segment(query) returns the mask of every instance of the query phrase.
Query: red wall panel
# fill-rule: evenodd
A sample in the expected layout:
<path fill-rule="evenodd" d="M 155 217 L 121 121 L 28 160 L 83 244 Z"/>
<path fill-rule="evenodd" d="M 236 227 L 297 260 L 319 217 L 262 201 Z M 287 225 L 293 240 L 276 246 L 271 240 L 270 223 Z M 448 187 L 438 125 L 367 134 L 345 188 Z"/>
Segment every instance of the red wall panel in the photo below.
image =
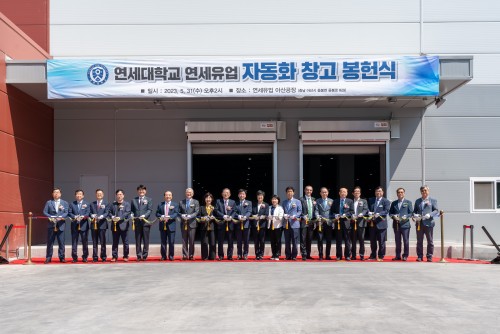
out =
<path fill-rule="evenodd" d="M 0 12 L 2 13 L 21 29 L 40 46 L 45 50 L 49 52 L 49 46 L 48 42 L 49 38 L 49 0 L 18 0 L 14 1 L 0 1 Z"/>

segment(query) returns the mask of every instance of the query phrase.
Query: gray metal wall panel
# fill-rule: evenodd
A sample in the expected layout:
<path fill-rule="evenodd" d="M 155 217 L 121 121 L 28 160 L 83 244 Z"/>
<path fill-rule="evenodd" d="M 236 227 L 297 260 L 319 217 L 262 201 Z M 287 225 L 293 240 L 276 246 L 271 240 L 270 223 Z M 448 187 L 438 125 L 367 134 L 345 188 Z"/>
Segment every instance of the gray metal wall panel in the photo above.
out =
<path fill-rule="evenodd" d="M 392 180 L 409 181 L 414 181 L 421 180 L 422 175 L 421 172 L 421 149 L 390 149 L 390 176 Z"/>
<path fill-rule="evenodd" d="M 426 139 L 425 144 L 428 149 L 442 149 L 446 148 L 451 149 L 500 149 L 500 114 L 499 117 L 430 117 L 426 119 L 425 126 Z"/>
<path fill-rule="evenodd" d="M 52 0 L 50 8 L 51 25 L 94 24 L 171 24 L 194 24 L 247 23 L 251 24 L 268 23 L 307 23 L 330 22 L 419 22 L 419 0 L 380 0 L 376 2 L 368 0 L 337 1 L 327 0 L 314 0 L 308 1 L 306 6 L 301 0 L 255 0 L 250 4 L 228 0 L 206 0 L 177 1 L 151 0 L 138 2 L 133 0 L 89 0 L 82 2 L 70 2 L 62 0 Z"/>
<path fill-rule="evenodd" d="M 481 21 L 485 22 L 494 21 L 500 21 L 500 2 L 493 0 L 478 0 L 474 1 L 466 0 L 441 0 L 437 1 L 433 0 L 423 0 L 424 22 L 454 22 L 461 21 L 465 22 L 470 21 Z"/>
<path fill-rule="evenodd" d="M 447 97 L 447 101 L 438 109 L 433 106 L 429 107 L 424 115 L 427 117 L 447 117 L 454 116 L 477 117 L 481 117 L 485 116 L 496 117 L 500 116 L 499 108 L 500 104 L 500 85 L 467 85 L 452 93 Z"/>
<path fill-rule="evenodd" d="M 398 149 L 415 148 L 421 148 L 421 139 L 420 118 L 400 118 L 400 138 L 396 139 L 391 139 L 390 144 L 392 150 Z"/>
<path fill-rule="evenodd" d="M 179 26 L 169 25 L 61 25 L 51 26 L 51 54 L 55 57 L 103 57 L 176 56 L 216 56 L 220 55 L 233 56 L 315 55 L 388 54 L 414 54 L 419 52 L 418 46 L 419 25 L 415 23 L 344 23 L 340 24 L 270 24 L 254 25 L 236 24 L 229 27 L 220 24 Z M 168 37 L 168 43 L 158 42 Z M 383 36 L 376 39 L 372 36 Z"/>
<path fill-rule="evenodd" d="M 55 119 L 55 127 L 59 130 L 54 133 L 54 137 L 55 150 L 60 151 L 75 151 L 76 147 L 80 151 L 85 152 L 114 151 L 114 120 L 93 120 L 79 119 L 78 121 L 70 120 L 63 120 Z"/>
<path fill-rule="evenodd" d="M 424 31 L 423 52 L 430 54 L 461 54 L 474 53 L 478 54 L 483 53 L 500 53 L 500 39 L 497 37 L 500 36 L 500 22 L 455 22 L 451 23 L 424 23 Z"/>
<path fill-rule="evenodd" d="M 481 84 L 483 85 L 488 84 L 500 84 L 500 66 L 497 65 L 500 64 L 500 54 L 473 54 L 473 79 L 466 86 Z"/>
<path fill-rule="evenodd" d="M 426 172 L 428 180 L 437 181 L 460 181 L 467 180 L 471 177 L 485 177 L 498 176 L 500 169 L 500 149 L 434 149 L 430 149 L 426 151 Z"/>

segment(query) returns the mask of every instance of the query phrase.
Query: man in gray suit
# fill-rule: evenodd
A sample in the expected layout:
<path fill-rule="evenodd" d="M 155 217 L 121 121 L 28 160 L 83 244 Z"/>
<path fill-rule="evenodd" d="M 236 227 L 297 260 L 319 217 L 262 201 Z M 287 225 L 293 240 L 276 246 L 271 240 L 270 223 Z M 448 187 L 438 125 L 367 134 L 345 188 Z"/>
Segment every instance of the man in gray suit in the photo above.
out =
<path fill-rule="evenodd" d="M 200 207 L 199 202 L 195 199 L 192 198 L 194 194 L 194 190 L 191 188 L 187 188 L 185 192 L 186 198 L 181 201 L 179 205 L 179 213 L 181 217 L 181 226 L 183 244 L 182 248 L 183 256 L 183 260 L 194 260 L 194 246 L 195 237 L 196 233 L 197 223 L 196 219 L 199 213 Z"/>
<path fill-rule="evenodd" d="M 313 236 L 314 228 L 314 224 L 310 221 L 313 219 L 315 202 L 315 198 L 311 196 L 313 191 L 312 186 L 308 185 L 304 188 L 304 196 L 298 199 L 301 201 L 302 209 L 301 229 L 300 244 L 301 256 L 303 261 L 306 261 L 308 259 L 312 259 L 311 255 L 311 245 Z"/>
<path fill-rule="evenodd" d="M 406 261 L 409 254 L 409 237 L 411 225 L 410 222 L 410 217 L 413 211 L 412 201 L 405 199 L 405 188 L 397 188 L 397 197 L 398 199 L 392 202 L 389 213 L 393 221 L 393 227 L 395 235 L 396 251 L 395 257 L 393 261 L 401 260 Z M 403 254 L 401 259 L 401 239 L 403 239 Z"/>
<path fill-rule="evenodd" d="M 136 251 L 137 257 L 137 261 L 146 261 L 149 250 L 149 238 L 151 225 L 148 220 L 152 212 L 153 206 L 152 198 L 146 197 L 147 188 L 142 184 L 137 187 L 138 196 L 133 199 L 131 203 L 131 212 L 133 216 L 133 222 L 135 229 Z M 142 241 L 144 243 L 144 247 L 142 250 Z"/>
<path fill-rule="evenodd" d="M 331 260 L 330 253 L 331 249 L 332 233 L 332 228 L 331 215 L 330 211 L 333 204 L 333 200 L 327 196 L 329 193 L 327 187 L 321 187 L 320 192 L 321 198 L 316 200 L 315 211 L 315 216 L 322 231 L 320 232 L 318 227 L 318 246 L 319 260 L 323 260 L 323 236 L 326 240 L 326 251 L 325 255 L 327 260 Z M 325 217 L 328 221 L 326 222 L 320 221 Z"/>
<path fill-rule="evenodd" d="M 417 261 L 420 262 L 423 260 L 423 238 L 425 234 L 427 242 L 427 251 L 426 256 L 428 262 L 432 262 L 432 258 L 434 249 L 433 238 L 433 229 L 435 225 L 434 218 L 435 217 L 439 216 L 439 210 L 437 204 L 437 200 L 429 196 L 430 188 L 426 185 L 419 188 L 422 196 L 422 197 L 416 200 L 413 212 L 416 215 L 420 215 L 421 221 L 416 223 L 420 225 L 420 230 L 417 226 Z"/>
<path fill-rule="evenodd" d="M 353 189 L 353 211 L 352 222 L 353 226 L 351 256 L 352 260 L 356 260 L 356 243 L 359 239 L 359 250 L 360 260 L 364 262 L 364 258 L 365 250 L 364 241 L 365 229 L 367 225 L 366 219 L 363 217 L 366 217 L 369 211 L 368 204 L 366 200 L 361 198 L 361 188 L 358 186 Z"/>

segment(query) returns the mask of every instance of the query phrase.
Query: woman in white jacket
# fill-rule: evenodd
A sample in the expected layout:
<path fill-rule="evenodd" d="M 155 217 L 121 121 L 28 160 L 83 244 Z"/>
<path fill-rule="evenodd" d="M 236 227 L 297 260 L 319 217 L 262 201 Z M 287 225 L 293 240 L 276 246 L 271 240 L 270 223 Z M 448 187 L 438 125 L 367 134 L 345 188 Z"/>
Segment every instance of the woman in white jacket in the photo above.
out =
<path fill-rule="evenodd" d="M 271 201 L 272 205 L 269 207 L 268 224 L 268 230 L 270 234 L 270 238 L 272 254 L 271 259 L 278 261 L 281 254 L 281 244 L 283 225 L 283 218 L 284 212 L 283 208 L 279 205 L 280 199 L 278 195 L 273 195 Z"/>

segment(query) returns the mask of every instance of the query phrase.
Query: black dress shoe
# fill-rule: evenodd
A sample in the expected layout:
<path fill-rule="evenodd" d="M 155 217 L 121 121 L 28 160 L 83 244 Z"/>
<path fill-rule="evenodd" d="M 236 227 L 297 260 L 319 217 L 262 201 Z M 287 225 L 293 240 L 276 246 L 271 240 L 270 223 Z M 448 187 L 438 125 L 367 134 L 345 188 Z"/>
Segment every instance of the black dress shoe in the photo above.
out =
<path fill-rule="evenodd" d="M 142 260 L 140 257 L 137 257 L 136 261 L 139 262 Z"/>
<path fill-rule="evenodd" d="M 307 256 L 307 259 L 312 260 L 313 258 L 311 256 Z"/>
<path fill-rule="evenodd" d="M 324 258 L 320 256 L 318 259 L 320 261 L 324 260 L 322 259 Z"/>
<path fill-rule="evenodd" d="M 328 260 L 332 260 L 333 259 L 329 256 L 328 256 L 324 259 Z M 339 260 L 339 258 L 336 259 Z"/>
<path fill-rule="evenodd" d="M 98 261 L 98 259 L 93 259 L 92 261 L 93 263 L 97 263 Z"/>
<path fill-rule="evenodd" d="M 47 264 L 51 262 L 51 259 L 46 259 L 44 262 L 44 264 Z"/>
<path fill-rule="evenodd" d="M 231 257 L 228 257 L 229 262 L 230 261 L 234 261 L 235 260 Z"/>
<path fill-rule="evenodd" d="M 351 261 L 351 258 L 350 257 L 346 257 L 345 260 L 347 261 Z"/>
<path fill-rule="evenodd" d="M 365 261 L 364 256 L 360 256 L 360 260 L 363 261 Z"/>
<path fill-rule="evenodd" d="M 403 261 L 407 261 L 407 257 L 403 257 L 402 260 Z"/>
<path fill-rule="evenodd" d="M 375 257 L 370 256 L 368 259 L 369 260 L 374 260 L 377 258 Z"/>
<path fill-rule="evenodd" d="M 169 256 L 169 261 L 173 261 L 174 259 L 174 258 L 172 255 L 170 258 Z"/>
<path fill-rule="evenodd" d="M 142 260 L 143 261 L 147 261 L 147 257 L 143 257 Z"/>
<path fill-rule="evenodd" d="M 104 258 L 100 261 L 105 262 L 106 262 L 106 260 L 108 259 Z"/>
<path fill-rule="evenodd" d="M 223 257 L 219 257 L 218 256 L 217 261 L 222 261 Z"/>
<path fill-rule="evenodd" d="M 340 257 L 336 257 L 336 260 L 339 261 L 343 258 Z"/>
<path fill-rule="evenodd" d="M 243 260 L 245 260 L 249 259 L 248 258 L 247 254 L 246 256 L 245 254 L 243 258 L 245 259 Z"/>
<path fill-rule="evenodd" d="M 432 258 L 430 256 L 428 259 L 427 257 L 427 262 L 433 262 Z"/>
<path fill-rule="evenodd" d="M 87 263 L 88 261 L 88 259 L 83 259 L 82 262 Z"/>
<path fill-rule="evenodd" d="M 302 261 L 307 261 L 307 258 L 306 257 L 302 257 Z"/>
<path fill-rule="evenodd" d="M 60 259 L 61 264 L 62 263 L 66 263 L 66 260 L 64 259 Z"/>
<path fill-rule="evenodd" d="M 238 255 L 237 260 L 241 260 L 242 258 L 243 257 L 239 256 Z"/>
<path fill-rule="evenodd" d="M 189 258 L 190 261 L 193 261 L 194 259 L 193 255 L 192 257 L 191 255 Z"/>
<path fill-rule="evenodd" d="M 70 262 L 74 263 L 77 263 L 77 259 L 74 259 Z M 61 260 L 61 262 L 62 262 L 62 261 Z"/>
<path fill-rule="evenodd" d="M 183 261 L 187 260 L 187 256 L 183 256 L 182 259 Z"/>
<path fill-rule="evenodd" d="M 396 257 L 391 260 L 393 261 L 399 261 L 402 259 L 400 257 Z"/>
<path fill-rule="evenodd" d="M 298 260 L 295 258 L 290 259 L 293 261 L 294 261 Z"/>
<path fill-rule="evenodd" d="M 418 257 L 416 261 L 418 262 L 422 262 L 422 258 L 419 257 L 419 259 Z"/>

